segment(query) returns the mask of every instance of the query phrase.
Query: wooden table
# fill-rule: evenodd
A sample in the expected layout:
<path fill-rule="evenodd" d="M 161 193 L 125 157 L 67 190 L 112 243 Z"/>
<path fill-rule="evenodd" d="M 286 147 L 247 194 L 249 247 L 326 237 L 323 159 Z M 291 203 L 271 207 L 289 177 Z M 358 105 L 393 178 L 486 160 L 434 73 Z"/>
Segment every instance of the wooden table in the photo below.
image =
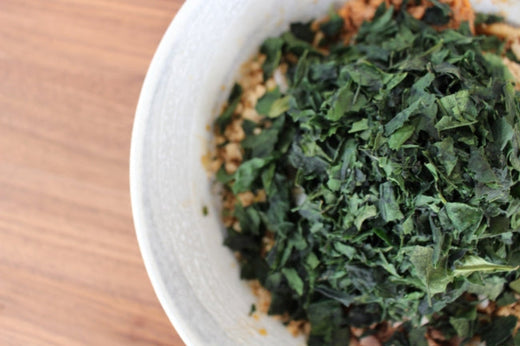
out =
<path fill-rule="evenodd" d="M 180 0 L 0 0 L 0 345 L 183 345 L 159 304 L 146 274 L 135 236 L 130 208 L 128 170 L 129 150 L 133 117 L 141 86 L 150 61 L 162 35 L 181 4 Z"/>

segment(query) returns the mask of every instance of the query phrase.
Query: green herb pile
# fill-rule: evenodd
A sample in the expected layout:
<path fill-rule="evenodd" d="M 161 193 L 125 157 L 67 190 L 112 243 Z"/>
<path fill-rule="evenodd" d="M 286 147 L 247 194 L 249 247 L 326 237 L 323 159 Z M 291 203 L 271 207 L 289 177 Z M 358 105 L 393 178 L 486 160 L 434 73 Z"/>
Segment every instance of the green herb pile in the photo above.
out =
<path fill-rule="evenodd" d="M 310 345 L 343 345 L 348 343 L 350 326 L 363 327 L 384 321 L 406 321 L 386 345 L 423 345 L 426 328 L 436 328 L 448 338 L 458 334 L 465 341 L 477 334 L 489 345 L 514 345 L 512 331 L 516 323 L 516 317 L 485 317 L 475 307 L 483 296 L 502 305 L 514 301 L 514 291 L 520 292 L 520 182 L 520 102 L 511 77 L 501 60 L 499 40 L 472 35 L 466 23 L 457 30 L 436 31 L 431 25 L 444 25 L 449 18 L 445 7 L 438 3 L 420 22 L 405 12 L 380 6 L 373 21 L 364 23 L 355 38 L 355 44 L 346 45 L 336 39 L 343 25 L 341 17 L 334 16 L 320 27 L 325 34 L 322 44 L 330 51 L 326 54 L 312 46 L 313 35 L 309 24 L 295 24 L 280 37 L 267 39 L 260 50 L 268 57 L 262 67 L 267 79 L 283 60 L 290 65 L 287 74 L 289 88 L 284 92 L 276 89 L 265 94 L 255 107 L 266 118 L 260 125 L 244 120 L 243 161 L 234 174 L 227 174 L 222 167 L 216 178 L 234 194 L 264 189 L 268 200 L 244 207 L 238 201 L 232 213 L 240 222 L 241 232 L 229 228 L 225 244 L 241 254 L 241 276 L 245 279 L 257 279 L 273 294 L 269 314 L 289 314 L 291 319 L 311 321 Z M 217 124 L 222 128 L 228 123 L 241 90 L 237 87 Z M 262 238 L 268 231 L 274 233 L 275 245 L 266 254 L 262 254 Z M 263 128 L 260 134 L 253 134 L 255 127 Z M 423 316 L 430 321 L 421 327 Z M 284 59 L 288 54 L 298 59 Z"/>

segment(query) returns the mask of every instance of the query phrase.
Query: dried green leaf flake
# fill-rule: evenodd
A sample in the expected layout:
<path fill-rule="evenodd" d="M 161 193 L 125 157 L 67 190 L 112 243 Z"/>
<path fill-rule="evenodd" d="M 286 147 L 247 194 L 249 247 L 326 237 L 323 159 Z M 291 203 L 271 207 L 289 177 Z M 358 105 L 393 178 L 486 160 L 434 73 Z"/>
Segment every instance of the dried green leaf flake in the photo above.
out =
<path fill-rule="evenodd" d="M 290 98 L 289 96 L 285 96 L 276 100 L 272 103 L 268 113 L 267 116 L 270 118 L 274 118 L 278 117 L 289 109 L 289 104 Z"/>
<path fill-rule="evenodd" d="M 217 119 L 215 123 L 218 128 L 220 132 L 223 132 L 227 125 L 231 122 L 233 113 L 237 107 L 239 103 L 242 92 L 242 88 L 239 84 L 235 84 L 232 89 L 229 97 L 227 106 Z"/>
<path fill-rule="evenodd" d="M 353 133 L 362 131 L 370 129 L 369 128 L 369 126 L 368 119 L 364 118 L 360 120 L 353 123 L 351 129 L 347 132 L 349 133 Z"/>
<path fill-rule="evenodd" d="M 445 207 L 446 213 L 448 217 L 452 223 L 455 234 L 459 234 L 464 233 L 473 234 L 476 230 L 480 223 L 483 217 L 483 213 L 481 209 L 463 203 L 455 202 L 446 203 Z"/>
<path fill-rule="evenodd" d="M 344 344 L 349 337 L 349 326 L 365 326 L 385 320 L 405 322 L 386 344 L 393 345 L 422 345 L 428 328 L 439 329 L 449 338 L 456 335 L 468 341 L 476 332 L 489 344 L 514 344 L 511 334 L 513 319 L 483 319 L 474 302 L 466 301 L 466 294 L 502 300 L 513 292 L 520 293 L 519 269 L 520 257 L 520 98 L 499 55 L 506 47 L 491 39 L 473 36 L 465 23 L 458 29 L 437 30 L 430 25 L 443 26 L 451 15 L 443 2 L 433 0 L 420 22 L 401 9 L 379 7 L 373 20 L 364 22 L 350 47 L 336 41 L 343 20 L 331 11 L 330 20 L 320 23 L 323 36 L 316 49 L 310 23 L 291 24 L 291 31 L 265 41 L 260 50 L 267 57 L 262 67 L 266 81 L 282 63 L 287 64 L 287 88 L 273 88 L 256 102 L 256 111 L 265 118 L 257 123 L 243 121 L 246 138 L 240 143 L 243 161 L 236 172 L 229 175 L 222 166 L 215 178 L 232 194 L 265 191 L 266 200 L 246 207 L 237 202 L 234 210 L 225 210 L 226 216 L 238 221 L 241 230 L 228 229 L 225 245 L 240 253 L 241 277 L 257 279 L 272 293 L 271 314 L 287 314 L 291 319 L 311 321 L 310 345 Z M 238 85 L 233 90 L 226 108 L 215 123 L 221 134 L 234 117 L 243 93 Z M 421 327 L 421 318 L 429 318 L 429 323 Z M 485 22 L 496 18 L 479 18 Z"/>
<path fill-rule="evenodd" d="M 233 193 L 238 193 L 247 191 L 251 189 L 251 185 L 258 176 L 262 167 L 269 163 L 268 159 L 254 158 L 240 165 L 234 176 L 234 183 L 232 187 Z"/>
<path fill-rule="evenodd" d="M 273 104 L 276 100 L 280 99 L 282 95 L 281 94 L 278 87 L 277 87 L 271 91 L 265 93 L 258 101 L 255 108 L 257 112 L 261 115 L 265 115 L 269 114 Z"/>
<path fill-rule="evenodd" d="M 518 293 L 520 293 L 520 279 L 518 279 L 514 281 L 509 284 L 509 287 L 513 290 Z"/>
<path fill-rule="evenodd" d="M 385 222 L 389 222 L 393 221 L 400 220 L 404 217 L 402 213 L 399 208 L 399 205 L 396 198 L 394 190 L 393 183 L 387 182 L 380 185 L 380 192 L 379 209 L 382 218 Z"/>
<path fill-rule="evenodd" d="M 485 341 L 487 345 L 504 345 L 508 339 L 512 339 L 512 332 L 515 327 L 517 323 L 517 317 L 513 316 L 495 317 L 489 325 L 482 332 L 482 337 L 483 341 Z"/>
<path fill-rule="evenodd" d="M 408 125 L 401 128 L 391 135 L 388 141 L 388 144 L 390 148 L 394 150 L 398 150 L 414 133 L 416 127 L 412 125 Z"/>
<path fill-rule="evenodd" d="M 453 271 L 454 275 L 469 275 L 475 272 L 494 272 L 501 271 L 508 272 L 513 271 L 518 269 L 518 267 L 511 266 L 507 265 L 503 265 L 491 263 L 479 257 L 475 256 L 466 256 L 455 268 Z"/>
<path fill-rule="evenodd" d="M 291 268 L 284 268 L 283 267 L 282 272 L 286 278 L 290 287 L 299 295 L 303 294 L 303 292 L 304 284 L 302 280 L 295 269 Z"/>
<path fill-rule="evenodd" d="M 436 294 L 445 292 L 447 285 L 452 281 L 452 277 L 449 274 L 446 268 L 441 265 L 434 267 L 433 262 L 433 256 L 434 250 L 430 247 L 416 246 L 411 250 L 410 260 L 414 267 L 418 278 L 419 278 L 424 285 L 430 298 Z"/>

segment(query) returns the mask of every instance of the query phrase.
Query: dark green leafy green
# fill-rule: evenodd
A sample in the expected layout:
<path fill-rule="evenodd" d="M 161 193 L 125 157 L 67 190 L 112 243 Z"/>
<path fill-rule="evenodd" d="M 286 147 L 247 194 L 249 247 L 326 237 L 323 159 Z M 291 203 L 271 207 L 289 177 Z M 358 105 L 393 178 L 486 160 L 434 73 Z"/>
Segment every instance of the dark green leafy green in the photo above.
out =
<path fill-rule="evenodd" d="M 520 292 L 519 272 L 520 258 L 520 98 L 513 85 L 512 77 L 501 61 L 499 46 L 481 37 L 472 36 L 466 24 L 457 30 L 438 31 L 432 27 L 445 25 L 452 15 L 445 3 L 435 0 L 420 22 L 401 9 L 379 7 L 373 20 L 362 25 L 352 46 L 335 41 L 327 55 L 312 46 L 313 36 L 308 23 L 291 25 L 291 31 L 265 41 L 260 50 L 267 56 L 262 69 L 268 79 L 282 62 L 288 64 L 288 90 L 283 92 L 277 88 L 265 94 L 257 103 L 256 110 L 266 118 L 258 124 L 244 124 L 248 136 L 241 142 L 245 160 L 233 175 L 221 169 L 216 177 L 231 193 L 265 190 L 266 201 L 244 206 L 238 202 L 230 213 L 240 224 L 241 232 L 229 228 L 225 244 L 241 254 L 241 277 L 258 279 L 272 294 L 271 314 L 288 314 L 293 320 L 306 319 L 312 323 L 309 345 L 341 345 L 349 339 L 349 326 L 363 327 L 386 320 L 407 321 L 386 345 L 422 345 L 428 328 L 436 328 L 449 337 L 457 335 L 466 341 L 478 332 L 489 345 L 514 343 L 511 334 L 517 319 L 509 317 L 483 318 L 476 308 L 477 296 L 508 302 L 513 291 Z M 320 28 L 330 44 L 343 27 L 341 17 L 332 15 Z M 238 94 L 236 90 L 217 123 L 221 127 L 228 123 Z M 265 250 L 262 239 L 271 234 L 275 237 L 273 246 Z M 423 316 L 431 321 L 425 326 L 419 326 Z M 490 17 L 480 19 L 485 22 L 496 20 Z"/>
<path fill-rule="evenodd" d="M 476 16 L 474 23 L 475 25 L 486 24 L 492 24 L 502 22 L 504 22 L 504 17 L 501 16 L 496 14 L 489 14 L 477 13 Z"/>
<path fill-rule="evenodd" d="M 505 345 L 508 340 L 512 339 L 512 332 L 515 327 L 518 319 L 514 316 L 508 316 L 506 317 L 498 317 L 493 320 L 483 331 L 481 335 L 483 340 L 488 345 Z M 509 343 L 507 344 L 514 345 Z"/>
<path fill-rule="evenodd" d="M 232 90 L 228 99 L 228 105 L 218 118 L 217 117 L 216 124 L 218 127 L 220 132 L 223 132 L 226 126 L 231 122 L 233 114 L 239 103 L 242 92 L 242 88 L 239 84 L 235 84 L 232 89 Z"/>
<path fill-rule="evenodd" d="M 444 25 L 448 23 L 450 19 L 451 11 L 449 5 L 442 3 L 438 0 L 430 0 L 434 6 L 427 8 L 423 19 L 427 24 L 439 26 Z"/>

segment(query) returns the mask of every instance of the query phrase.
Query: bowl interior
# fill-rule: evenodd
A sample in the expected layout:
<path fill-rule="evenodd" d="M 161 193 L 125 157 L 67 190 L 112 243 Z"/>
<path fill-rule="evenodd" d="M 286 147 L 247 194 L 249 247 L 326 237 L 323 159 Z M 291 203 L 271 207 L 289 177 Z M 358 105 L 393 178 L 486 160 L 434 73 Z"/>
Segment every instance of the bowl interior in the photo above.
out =
<path fill-rule="evenodd" d="M 218 198 L 212 191 L 210 180 L 200 158 L 208 151 L 211 134 L 207 129 L 215 118 L 237 75 L 239 66 L 251 56 L 265 38 L 286 30 L 290 22 L 308 20 L 325 15 L 331 5 L 345 2 L 334 0 L 262 0 L 218 0 L 212 1 L 188 0 L 180 11 L 165 35 L 157 51 L 145 81 L 137 110 L 132 141 L 131 164 L 131 188 L 134 219 L 141 251 L 151 280 L 158 297 L 168 316 L 185 342 L 190 345 L 304 345 L 304 339 L 292 337 L 278 321 L 264 316 L 257 319 L 247 316 L 255 298 L 247 284 L 239 280 L 239 269 L 231 252 L 223 244 L 223 227 L 219 218 Z M 519 20 L 520 4 L 515 1 L 494 3 L 490 0 L 473 1 L 478 11 L 502 11 L 514 22 Z M 203 217 L 202 208 L 208 206 L 209 214 Z"/>

